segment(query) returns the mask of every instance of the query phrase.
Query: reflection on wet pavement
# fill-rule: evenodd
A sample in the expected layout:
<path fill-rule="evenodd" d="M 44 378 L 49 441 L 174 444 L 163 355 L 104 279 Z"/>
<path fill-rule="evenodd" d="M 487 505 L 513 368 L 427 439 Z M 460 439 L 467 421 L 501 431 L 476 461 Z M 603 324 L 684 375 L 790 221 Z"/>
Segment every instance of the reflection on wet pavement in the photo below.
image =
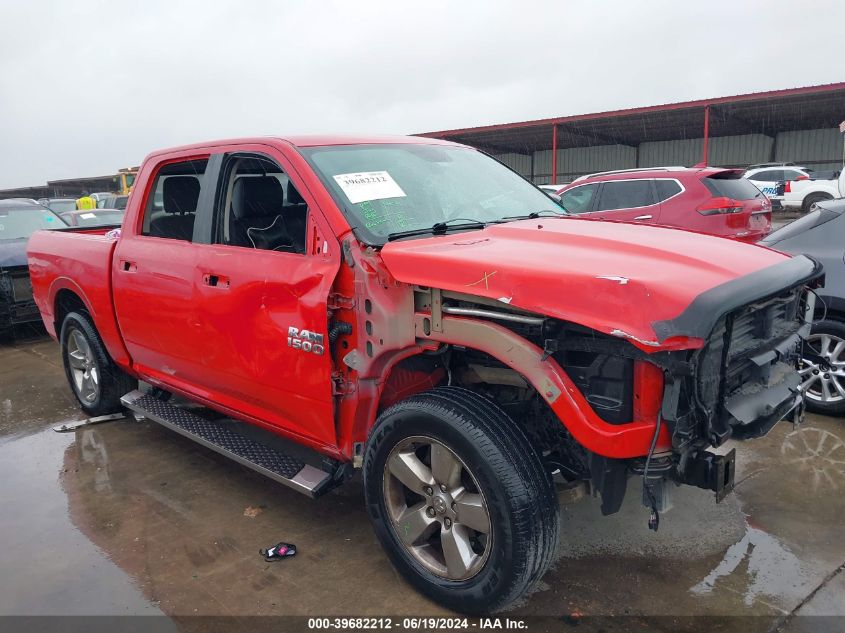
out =
<path fill-rule="evenodd" d="M 47 341 L 0 351 L 0 501 L 4 510 L 0 516 L 0 614 L 71 613 L 164 613 L 169 615 L 370 614 L 440 614 L 444 611 L 416 593 L 400 579 L 383 554 L 368 524 L 359 478 L 314 502 L 149 422 L 117 421 L 58 435 L 49 426 L 82 417 L 69 396 L 54 343 Z M 620 513 L 602 518 L 597 502 L 589 498 L 562 506 L 563 528 L 557 562 L 534 593 L 512 609 L 509 615 L 652 615 L 740 614 L 764 616 L 744 623 L 743 630 L 764 630 L 799 608 L 816 613 L 845 602 L 837 570 L 845 561 L 842 453 L 843 421 L 812 415 L 800 430 L 781 423 L 764 439 L 737 445 L 739 465 L 737 492 L 718 505 L 709 492 L 685 487 L 674 489 L 674 509 L 663 517 L 658 534 L 648 531 L 646 510 L 639 504 L 640 482 L 633 478 Z M 296 543 L 299 555 L 278 563 L 265 563 L 257 551 L 281 540 Z"/>
<path fill-rule="evenodd" d="M 748 525 L 742 539 L 729 547 L 720 563 L 700 582 L 690 589 L 691 593 L 699 595 L 712 592 L 720 578 L 728 576 L 743 568 L 748 580 L 743 599 L 746 606 L 752 606 L 758 596 L 777 597 L 788 595 L 794 586 L 795 581 L 806 582 L 811 575 L 805 570 L 801 561 L 784 545 L 776 538 L 763 531 Z"/>
<path fill-rule="evenodd" d="M 805 426 L 788 434 L 781 446 L 781 452 L 785 459 L 786 464 L 797 466 L 799 470 L 812 472 L 811 487 L 812 492 L 816 493 L 826 488 L 830 490 L 840 490 L 845 484 L 845 442 L 837 435 L 827 430 L 810 426 Z"/>

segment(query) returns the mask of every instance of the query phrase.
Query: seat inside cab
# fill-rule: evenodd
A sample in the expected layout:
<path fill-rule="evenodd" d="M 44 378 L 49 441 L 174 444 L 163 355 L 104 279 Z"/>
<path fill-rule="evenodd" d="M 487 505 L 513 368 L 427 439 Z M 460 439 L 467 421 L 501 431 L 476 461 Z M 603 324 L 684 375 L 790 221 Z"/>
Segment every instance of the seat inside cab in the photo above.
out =
<path fill-rule="evenodd" d="M 226 206 L 223 243 L 240 247 L 283 252 L 304 253 L 308 206 L 287 176 L 272 161 L 255 158 L 245 158 L 237 161 L 230 175 L 229 193 L 226 198 Z"/>

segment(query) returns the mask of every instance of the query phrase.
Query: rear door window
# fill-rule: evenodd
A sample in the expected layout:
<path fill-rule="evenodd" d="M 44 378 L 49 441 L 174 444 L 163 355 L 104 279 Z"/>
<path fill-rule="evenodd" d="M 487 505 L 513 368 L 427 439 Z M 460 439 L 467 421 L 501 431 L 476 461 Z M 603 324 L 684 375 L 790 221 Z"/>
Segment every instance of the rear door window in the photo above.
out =
<path fill-rule="evenodd" d="M 598 185 L 596 184 L 586 184 L 566 191 L 561 194 L 562 204 L 565 210 L 575 214 L 581 214 L 592 210 L 592 204 Z"/>
<path fill-rule="evenodd" d="M 161 167 L 156 175 L 148 197 L 144 214 L 142 234 L 153 237 L 190 241 L 193 239 L 193 230 L 208 159 L 201 159 L 168 163 Z"/>
<path fill-rule="evenodd" d="M 656 179 L 655 184 L 658 201 L 662 202 L 682 192 L 682 187 L 676 180 Z"/>
<path fill-rule="evenodd" d="M 737 177 L 726 177 L 713 176 L 703 178 L 702 182 L 714 197 L 727 197 L 736 200 L 750 200 L 764 195 L 754 184 L 745 178 Z"/>
<path fill-rule="evenodd" d="M 603 211 L 643 207 L 653 205 L 656 201 L 651 180 L 638 180 L 607 182 L 603 183 L 599 201 L 596 210 Z"/>

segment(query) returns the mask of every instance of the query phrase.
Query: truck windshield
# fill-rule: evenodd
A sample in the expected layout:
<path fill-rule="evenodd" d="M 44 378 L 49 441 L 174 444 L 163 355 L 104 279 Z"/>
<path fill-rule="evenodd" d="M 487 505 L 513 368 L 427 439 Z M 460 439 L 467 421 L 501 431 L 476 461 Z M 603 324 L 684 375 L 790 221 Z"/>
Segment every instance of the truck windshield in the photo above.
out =
<path fill-rule="evenodd" d="M 563 211 L 551 198 L 518 175 L 485 154 L 469 148 L 419 144 L 376 144 L 304 148 L 302 152 L 342 209 L 359 239 L 370 244 L 383 245 L 390 234 L 429 228 L 438 223 L 460 220 L 456 225 L 472 222 L 488 223 L 550 210 Z"/>
<path fill-rule="evenodd" d="M 7 240 L 26 239 L 35 231 L 41 229 L 55 229 L 67 226 L 56 214 L 49 210 L 34 205 L 30 208 L 0 208 L 0 240 Z"/>

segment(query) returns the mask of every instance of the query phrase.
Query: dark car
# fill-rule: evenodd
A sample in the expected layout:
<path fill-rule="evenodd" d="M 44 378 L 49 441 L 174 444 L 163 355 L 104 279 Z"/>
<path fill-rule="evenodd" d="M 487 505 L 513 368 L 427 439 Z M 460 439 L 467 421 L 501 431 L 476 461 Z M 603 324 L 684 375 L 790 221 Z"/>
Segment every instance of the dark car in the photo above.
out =
<path fill-rule="evenodd" d="M 571 213 L 584 217 L 633 223 L 652 224 L 684 229 L 755 243 L 771 231 L 771 203 L 762 192 L 743 176 L 742 170 L 698 166 L 693 168 L 677 167 L 640 168 L 599 173 L 579 178 L 558 190 L 564 208 Z"/>
<path fill-rule="evenodd" d="M 816 320 L 806 346 L 801 370 L 808 408 L 817 412 L 835 415 L 845 415 L 845 198 L 817 203 L 810 213 L 770 234 L 760 244 L 790 254 L 808 254 L 824 264 L 826 278 L 825 287 L 817 290 Z"/>
<path fill-rule="evenodd" d="M 116 209 L 99 208 L 90 210 L 82 210 L 60 213 L 59 215 L 69 226 L 88 227 L 111 226 L 118 226 L 122 223 L 124 211 Z"/>
<path fill-rule="evenodd" d="M 67 226 L 65 222 L 52 211 L 31 200 L 22 199 L 0 200 L 0 336 L 17 324 L 40 321 L 40 315 L 33 299 L 27 263 L 26 248 L 30 235 L 37 230 L 59 228 Z"/>

